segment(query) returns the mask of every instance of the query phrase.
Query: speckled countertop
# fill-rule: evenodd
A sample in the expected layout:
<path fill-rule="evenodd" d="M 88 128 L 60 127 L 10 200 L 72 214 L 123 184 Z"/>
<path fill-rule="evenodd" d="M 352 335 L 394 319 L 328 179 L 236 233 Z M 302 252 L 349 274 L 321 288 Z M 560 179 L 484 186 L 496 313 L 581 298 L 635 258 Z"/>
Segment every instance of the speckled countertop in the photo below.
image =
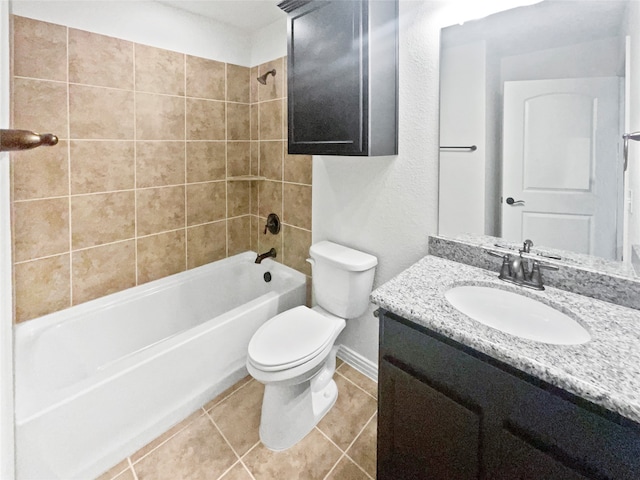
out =
<path fill-rule="evenodd" d="M 371 295 L 371 302 L 385 309 L 554 385 L 640 423 L 640 311 L 549 287 L 540 292 L 515 286 L 499 280 L 494 272 L 433 256 L 427 256 L 388 282 L 376 289 Z M 459 285 L 491 285 L 536 299 L 557 308 L 577 320 L 590 332 L 592 340 L 584 344 L 568 346 L 547 344 L 516 337 L 476 322 L 458 311 L 446 300 L 444 294 L 450 287 Z"/>

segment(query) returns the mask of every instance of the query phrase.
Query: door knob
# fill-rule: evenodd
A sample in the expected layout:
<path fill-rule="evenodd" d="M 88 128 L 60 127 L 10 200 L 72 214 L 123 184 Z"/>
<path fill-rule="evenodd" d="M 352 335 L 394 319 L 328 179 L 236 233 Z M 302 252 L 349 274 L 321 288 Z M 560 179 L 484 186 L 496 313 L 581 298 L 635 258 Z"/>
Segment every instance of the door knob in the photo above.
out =
<path fill-rule="evenodd" d="M 507 197 L 506 202 L 509 205 L 514 206 L 525 205 L 525 201 L 523 200 L 514 200 L 514 198 L 512 197 Z"/>

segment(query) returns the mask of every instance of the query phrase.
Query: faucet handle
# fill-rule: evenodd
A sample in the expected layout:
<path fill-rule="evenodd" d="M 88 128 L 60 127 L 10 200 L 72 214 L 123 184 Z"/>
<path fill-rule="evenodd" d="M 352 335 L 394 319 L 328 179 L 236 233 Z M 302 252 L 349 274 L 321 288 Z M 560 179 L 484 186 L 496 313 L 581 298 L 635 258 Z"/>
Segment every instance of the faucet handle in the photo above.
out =
<path fill-rule="evenodd" d="M 520 253 L 530 253 L 531 248 L 534 244 L 532 240 L 528 239 L 527 239 L 523 242 L 523 246 L 522 249 L 519 250 Z"/>

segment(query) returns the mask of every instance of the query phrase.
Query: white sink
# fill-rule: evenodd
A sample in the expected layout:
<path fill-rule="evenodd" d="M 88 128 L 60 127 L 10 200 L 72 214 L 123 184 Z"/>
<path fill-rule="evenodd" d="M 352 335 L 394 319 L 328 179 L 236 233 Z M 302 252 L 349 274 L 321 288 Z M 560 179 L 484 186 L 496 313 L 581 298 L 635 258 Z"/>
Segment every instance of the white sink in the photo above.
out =
<path fill-rule="evenodd" d="M 571 345 L 586 343 L 591 339 L 590 333 L 576 321 L 553 307 L 525 296 L 496 288 L 480 286 L 460 286 L 449 289 L 445 294 L 446 299 L 458 310 L 469 317 L 481 323 L 506 333 L 531 340 L 550 344 Z"/>

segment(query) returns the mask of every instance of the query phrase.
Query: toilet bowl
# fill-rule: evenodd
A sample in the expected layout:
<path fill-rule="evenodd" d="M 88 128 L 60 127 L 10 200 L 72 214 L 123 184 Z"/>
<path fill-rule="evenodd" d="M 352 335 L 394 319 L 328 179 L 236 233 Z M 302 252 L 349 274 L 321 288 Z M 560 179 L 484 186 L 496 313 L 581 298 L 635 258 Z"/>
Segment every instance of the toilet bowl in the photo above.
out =
<path fill-rule="evenodd" d="M 377 260 L 374 256 L 333 243 L 325 241 L 311 246 L 310 252 L 313 275 L 313 287 L 318 305 L 312 308 L 301 306 L 286 311 L 272 318 L 258 329 L 249 343 L 247 359 L 247 368 L 252 377 L 265 385 L 260 426 L 260 439 L 267 448 L 278 451 L 289 448 L 305 437 L 331 408 L 337 399 L 338 391 L 333 376 L 335 370 L 337 346 L 333 345 L 346 324 L 346 319 L 358 317 L 366 310 Z"/>

